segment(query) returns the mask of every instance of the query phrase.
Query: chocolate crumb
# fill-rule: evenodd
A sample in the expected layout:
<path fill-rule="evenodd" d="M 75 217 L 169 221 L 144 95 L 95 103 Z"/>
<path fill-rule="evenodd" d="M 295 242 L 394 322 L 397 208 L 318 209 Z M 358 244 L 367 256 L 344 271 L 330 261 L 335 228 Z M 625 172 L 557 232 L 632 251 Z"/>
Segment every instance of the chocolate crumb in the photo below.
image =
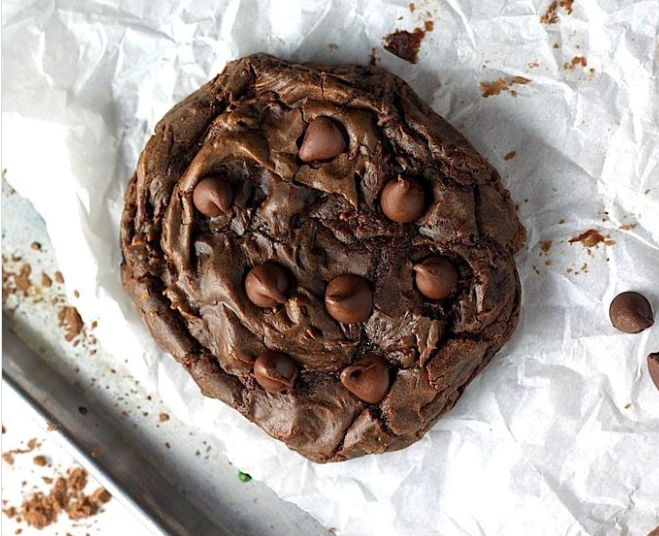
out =
<path fill-rule="evenodd" d="M 581 242 L 583 246 L 587 248 L 596 247 L 601 243 L 603 243 L 606 245 L 611 245 L 615 244 L 615 241 L 610 239 L 610 237 L 606 237 L 594 229 L 590 229 L 568 240 L 569 243 L 572 244 L 576 242 Z"/>
<path fill-rule="evenodd" d="M 169 442 L 165 442 L 164 444 L 167 449 L 170 449 L 171 447 L 171 446 Z"/>
<path fill-rule="evenodd" d="M 619 227 L 619 229 L 625 231 L 629 231 L 637 227 L 637 223 L 632 223 L 634 224 L 624 224 Z"/>
<path fill-rule="evenodd" d="M 551 25 L 557 23 L 559 19 L 557 11 L 559 6 L 564 9 L 567 15 L 572 14 L 572 8 L 574 0 L 555 0 L 550 4 L 545 13 L 541 16 L 540 21 L 543 24 Z"/>
<path fill-rule="evenodd" d="M 397 30 L 385 37 L 385 49 L 394 55 L 412 64 L 416 64 L 418 60 L 418 54 L 422 40 L 427 33 L 434 31 L 434 24 L 430 19 L 424 22 L 424 28 L 416 28 L 411 32 L 404 30 Z"/>
<path fill-rule="evenodd" d="M 62 274 L 60 271 L 56 271 L 54 275 L 55 281 L 60 284 L 62 284 L 64 283 L 64 279 Z"/>
<path fill-rule="evenodd" d="M 80 296 L 80 294 L 78 290 L 74 290 L 73 294 L 75 298 L 79 298 Z"/>
<path fill-rule="evenodd" d="M 30 246 L 32 250 L 39 251 L 43 248 L 42 247 L 40 243 L 35 241 Z"/>
<path fill-rule="evenodd" d="M 17 512 L 16 508 L 13 506 L 6 508 L 3 509 L 3 513 L 10 519 L 14 518 Z"/>
<path fill-rule="evenodd" d="M 580 65 L 585 68 L 587 65 L 587 59 L 584 57 L 578 56 L 574 56 L 570 62 L 565 62 L 563 66 L 564 70 L 574 70 L 574 68 L 578 65 Z"/>
<path fill-rule="evenodd" d="M 167 421 L 171 418 L 170 417 L 168 414 L 164 413 L 160 413 L 159 418 L 159 423 L 160 421 L 162 423 Z"/>
<path fill-rule="evenodd" d="M 33 458 L 33 462 L 35 465 L 43 467 L 43 466 L 47 465 L 47 459 L 42 455 L 38 455 Z"/>
<path fill-rule="evenodd" d="M 2 434 L 5 434 L 6 433 L 6 429 L 3 423 L 2 428 Z"/>
<path fill-rule="evenodd" d="M 489 82 L 480 82 L 481 94 L 483 98 L 487 98 L 491 96 L 497 95 L 502 92 L 510 90 L 511 86 L 515 84 L 525 85 L 531 82 L 531 80 L 520 76 L 514 76 L 508 80 L 504 78 L 500 78 Z"/>
<path fill-rule="evenodd" d="M 27 296 L 28 292 L 32 285 L 30 281 L 31 267 L 30 265 L 26 263 L 21 268 L 19 274 L 14 277 L 16 287 L 22 291 Z"/>
<path fill-rule="evenodd" d="M 54 431 L 60 429 L 61 426 L 57 423 L 56 422 L 48 421 L 47 424 L 47 431 Z"/>
<path fill-rule="evenodd" d="M 541 254 L 545 254 L 546 255 L 550 250 L 552 246 L 553 242 L 552 240 L 545 240 L 547 241 L 543 241 L 540 243 L 541 249 Z"/>
<path fill-rule="evenodd" d="M 43 287 L 50 288 L 52 285 L 52 279 L 44 272 L 43 274 L 42 272 L 41 284 Z"/>
<path fill-rule="evenodd" d="M 65 329 L 65 340 L 69 342 L 71 341 L 80 334 L 83 328 L 84 324 L 76 308 L 71 306 L 63 306 L 58 313 L 59 325 Z"/>
<path fill-rule="evenodd" d="M 507 161 L 511 160 L 512 159 L 517 155 L 516 151 L 511 151 L 504 156 L 504 160 Z"/>

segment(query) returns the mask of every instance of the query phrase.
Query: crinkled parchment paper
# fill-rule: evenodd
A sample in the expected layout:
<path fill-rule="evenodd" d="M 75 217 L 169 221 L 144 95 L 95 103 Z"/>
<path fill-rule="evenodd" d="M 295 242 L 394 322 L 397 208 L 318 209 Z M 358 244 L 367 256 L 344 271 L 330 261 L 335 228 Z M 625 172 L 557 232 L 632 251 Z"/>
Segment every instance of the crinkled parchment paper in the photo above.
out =
<path fill-rule="evenodd" d="M 617 333 L 607 319 L 608 304 L 618 291 L 642 290 L 659 310 L 659 102 L 658 53 L 659 1 L 579 0 L 550 4 L 549 0 L 447 0 L 430 2 L 371 1 L 65 0 L 4 0 L 3 5 L 3 156 L 9 182 L 32 201 L 45 219 L 64 275 L 82 295 L 76 302 L 86 321 L 99 320 L 98 338 L 141 379 L 148 380 L 179 415 L 214 434 L 233 462 L 344 535 L 644 535 L 659 523 L 659 396 L 646 371 L 646 353 L 659 350 L 659 325 L 637 336 Z M 521 322 L 513 339 L 466 391 L 457 406 L 418 443 L 400 452 L 321 467 L 306 461 L 217 401 L 203 399 L 185 372 L 152 343 L 119 283 L 118 227 L 123 193 L 140 151 L 158 119 L 179 100 L 220 71 L 228 60 L 261 50 L 292 60 L 367 63 L 374 47 L 379 64 L 406 79 L 423 98 L 464 133 L 500 171 L 528 230 L 528 249 L 518 256 L 524 295 Z M 407 63 L 383 50 L 383 38 L 395 30 L 421 28 L 428 19 L 435 25 L 423 40 L 417 65 Z M 602 234 L 599 239 L 568 242 L 590 228 Z"/>

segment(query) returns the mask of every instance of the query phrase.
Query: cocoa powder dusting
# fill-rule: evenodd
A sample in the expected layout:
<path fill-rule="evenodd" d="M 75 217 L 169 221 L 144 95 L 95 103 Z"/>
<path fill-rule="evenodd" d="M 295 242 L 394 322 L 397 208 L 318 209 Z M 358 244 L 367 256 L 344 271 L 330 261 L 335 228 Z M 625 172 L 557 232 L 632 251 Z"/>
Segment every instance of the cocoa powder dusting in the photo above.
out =
<path fill-rule="evenodd" d="M 83 328 L 84 324 L 76 308 L 69 306 L 63 306 L 58 313 L 59 325 L 65 329 L 65 340 L 69 342 L 71 341 L 80 334 Z"/>
<path fill-rule="evenodd" d="M 398 30 L 384 37 L 385 44 L 384 49 L 407 62 L 414 64 L 418 62 L 418 54 L 422 40 L 427 33 L 434 31 L 434 23 L 430 20 L 425 20 L 423 29 L 417 27 L 411 32 L 404 30 Z"/>

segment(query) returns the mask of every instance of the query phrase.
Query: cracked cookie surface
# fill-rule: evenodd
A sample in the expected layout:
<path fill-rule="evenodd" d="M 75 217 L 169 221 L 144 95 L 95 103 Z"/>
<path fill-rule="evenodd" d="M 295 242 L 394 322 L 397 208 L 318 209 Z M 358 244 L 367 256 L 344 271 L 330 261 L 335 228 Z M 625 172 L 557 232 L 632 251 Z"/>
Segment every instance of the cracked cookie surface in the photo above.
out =
<path fill-rule="evenodd" d="M 307 458 L 320 463 L 402 448 L 420 439 L 437 418 L 453 406 L 466 386 L 511 336 L 519 315 L 520 287 L 513 255 L 524 243 L 524 230 L 498 174 L 455 129 L 423 103 L 401 79 L 377 67 L 294 64 L 261 53 L 229 63 L 222 73 L 177 105 L 160 121 L 142 153 L 126 193 L 121 233 L 123 283 L 156 341 L 188 370 L 206 395 L 220 399 Z"/>

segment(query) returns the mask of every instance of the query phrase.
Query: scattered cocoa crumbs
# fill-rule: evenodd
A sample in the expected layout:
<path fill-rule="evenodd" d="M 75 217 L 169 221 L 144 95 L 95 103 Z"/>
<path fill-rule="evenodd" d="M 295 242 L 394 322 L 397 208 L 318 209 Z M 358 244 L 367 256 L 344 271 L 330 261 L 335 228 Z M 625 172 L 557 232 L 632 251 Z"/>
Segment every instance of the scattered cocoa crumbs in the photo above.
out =
<path fill-rule="evenodd" d="M 434 31 L 434 22 L 428 19 L 424 24 L 424 28 L 416 28 L 411 32 L 404 30 L 397 30 L 383 38 L 385 42 L 384 48 L 391 53 L 407 62 L 414 64 L 418 62 L 418 54 L 422 40 L 428 32 Z"/>
<path fill-rule="evenodd" d="M 517 155 L 516 151 L 511 151 L 504 156 L 504 160 L 507 161 L 511 160 L 512 159 Z"/>
<path fill-rule="evenodd" d="M 527 84 L 532 80 L 519 76 L 514 76 L 509 79 L 501 78 L 488 82 L 480 82 L 481 93 L 483 98 L 485 98 L 499 94 L 502 92 L 510 90 L 511 86 L 517 84 L 523 85 Z M 517 96 L 517 92 L 510 91 L 513 96 Z"/>
<path fill-rule="evenodd" d="M 574 70 L 577 65 L 580 65 L 585 68 L 587 65 L 587 58 L 580 56 L 574 56 L 570 62 L 565 62 L 563 66 L 564 70 Z"/>
<path fill-rule="evenodd" d="M 30 281 L 30 275 L 32 270 L 29 264 L 25 263 L 21 268 L 19 274 L 14 277 L 16 287 L 22 291 L 27 296 L 28 292 L 32 285 Z"/>
<path fill-rule="evenodd" d="M 22 516 L 27 524 L 36 528 L 41 529 L 57 521 L 58 515 L 63 512 L 72 520 L 84 519 L 98 513 L 102 504 L 106 503 L 111 499 L 111 495 L 101 487 L 89 495 L 84 494 L 84 489 L 87 483 L 87 472 L 81 468 L 69 469 L 66 476 L 57 476 L 49 492 L 37 491 L 26 498 L 21 506 Z M 44 482 L 52 483 L 53 479 L 44 477 Z M 15 516 L 16 508 L 12 506 Z"/>
<path fill-rule="evenodd" d="M 33 463 L 38 466 L 42 467 L 47 465 L 47 459 L 42 455 L 38 455 L 33 458 Z"/>
<path fill-rule="evenodd" d="M 604 243 L 606 245 L 612 245 L 616 242 L 608 237 L 606 237 L 594 229 L 590 229 L 579 235 L 572 238 L 567 241 L 571 244 L 577 242 L 581 242 L 584 247 L 589 248 L 598 246 L 600 243 Z"/>
<path fill-rule="evenodd" d="M 64 279 L 62 274 L 60 271 L 56 271 L 54 275 L 55 281 L 60 284 L 62 284 L 64 283 Z"/>
<path fill-rule="evenodd" d="M 58 313 L 59 325 L 65 329 L 65 340 L 69 342 L 71 341 L 81 333 L 84 325 L 82 320 L 76 308 L 71 306 L 65 306 L 60 308 Z"/>
<path fill-rule="evenodd" d="M 171 418 L 170 417 L 168 414 L 164 413 L 160 413 L 159 418 L 159 423 L 160 421 L 162 423 L 167 421 Z"/>
<path fill-rule="evenodd" d="M 3 512 L 7 517 L 11 519 L 15 517 L 17 513 L 17 509 L 13 506 L 7 508 L 3 508 Z"/>

